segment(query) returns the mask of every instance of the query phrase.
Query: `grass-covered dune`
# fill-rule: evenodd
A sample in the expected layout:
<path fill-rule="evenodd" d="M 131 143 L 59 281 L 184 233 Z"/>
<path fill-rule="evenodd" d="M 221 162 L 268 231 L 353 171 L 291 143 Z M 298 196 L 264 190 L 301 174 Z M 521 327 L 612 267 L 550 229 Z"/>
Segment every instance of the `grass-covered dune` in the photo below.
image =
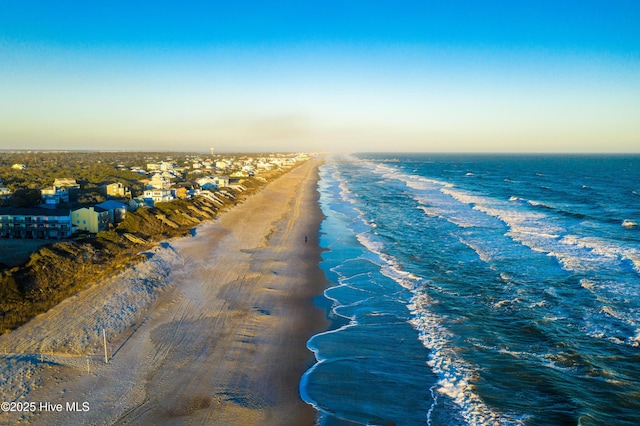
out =
<path fill-rule="evenodd" d="M 89 236 L 59 242 L 39 248 L 25 264 L 0 270 L 0 334 L 7 333 L 80 291 L 88 285 L 99 284 L 101 278 L 112 275 L 123 268 L 147 260 L 142 253 L 161 241 L 175 237 L 189 235 L 192 229 L 204 220 L 212 219 L 223 210 L 229 208 L 266 185 L 267 180 L 273 179 L 284 172 L 278 171 L 258 179 L 250 178 L 243 181 L 244 191 L 225 190 L 234 197 L 218 196 L 225 204 L 215 203 L 203 197 L 197 197 L 192 200 L 177 200 L 166 203 L 158 203 L 154 208 L 144 208 L 128 213 L 124 221 L 114 229 Z"/>

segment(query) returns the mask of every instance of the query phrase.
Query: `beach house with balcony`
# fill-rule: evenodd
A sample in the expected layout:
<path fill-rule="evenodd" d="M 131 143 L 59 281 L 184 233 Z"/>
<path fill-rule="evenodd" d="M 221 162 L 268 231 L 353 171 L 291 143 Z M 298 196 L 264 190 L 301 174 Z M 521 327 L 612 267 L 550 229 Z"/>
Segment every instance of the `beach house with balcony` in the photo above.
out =
<path fill-rule="evenodd" d="M 69 190 L 66 188 L 60 188 L 53 186 L 41 190 L 41 198 L 47 206 L 54 206 L 59 204 L 63 202 L 68 203 L 69 201 Z"/>
<path fill-rule="evenodd" d="M 96 206 L 88 207 L 73 210 L 72 215 L 72 223 L 76 231 L 87 231 L 91 233 L 97 233 L 106 230 L 109 224 L 109 214 L 107 210 Z"/>
<path fill-rule="evenodd" d="M 7 187 L 1 184 L 0 185 L 0 206 L 7 204 L 12 195 L 12 191 Z"/>
<path fill-rule="evenodd" d="M 126 197 L 130 197 L 131 195 L 130 189 L 120 182 L 106 184 L 101 186 L 105 192 L 108 197 L 119 197 L 121 198 Z"/>
<path fill-rule="evenodd" d="M 171 190 L 165 189 L 149 189 L 144 191 L 143 196 L 146 202 L 148 200 L 154 204 L 160 202 L 166 202 L 173 201 L 175 198 Z"/>
<path fill-rule="evenodd" d="M 209 176 L 201 178 L 195 180 L 202 189 L 215 189 L 229 186 L 229 176 Z"/>
<path fill-rule="evenodd" d="M 167 189 L 171 187 L 171 182 L 170 178 L 168 178 L 159 173 L 153 175 L 147 186 L 149 190 L 150 189 Z"/>
<path fill-rule="evenodd" d="M 128 204 L 123 203 L 119 201 L 113 200 L 108 200 L 104 202 L 94 206 L 108 211 L 109 221 L 110 223 L 114 224 L 114 225 L 123 221 L 125 217 L 128 210 Z"/>
<path fill-rule="evenodd" d="M 0 208 L 0 237 L 4 238 L 41 239 L 56 239 L 67 238 L 72 234 L 71 213 L 69 209 L 16 208 Z"/>
<path fill-rule="evenodd" d="M 76 179 L 70 178 L 56 178 L 54 181 L 53 186 L 59 188 L 80 189 L 80 186 Z"/>

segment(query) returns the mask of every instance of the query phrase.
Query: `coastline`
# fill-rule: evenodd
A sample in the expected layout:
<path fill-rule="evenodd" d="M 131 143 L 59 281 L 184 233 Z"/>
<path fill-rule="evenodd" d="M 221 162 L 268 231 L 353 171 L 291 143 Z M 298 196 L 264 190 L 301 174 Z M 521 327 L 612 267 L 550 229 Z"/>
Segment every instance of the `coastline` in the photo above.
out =
<path fill-rule="evenodd" d="M 195 237 L 172 240 L 161 245 L 148 262 L 166 258 L 170 264 L 166 285 L 157 290 L 157 299 L 123 331 L 108 338 L 112 353 L 109 364 L 101 363 L 97 342 L 93 342 L 86 369 L 82 359 L 67 363 L 51 362 L 37 373 L 43 377 L 22 400 L 61 403 L 72 401 L 88 402 L 90 408 L 87 412 L 68 413 L 42 412 L 14 415 L 10 413 L 0 414 L 0 422 L 95 424 L 203 423 L 216 424 L 313 424 L 316 411 L 299 398 L 298 389 L 300 377 L 314 361 L 313 355 L 306 347 L 306 340 L 328 326 L 323 311 L 314 305 L 313 299 L 325 289 L 325 277 L 318 266 L 321 251 L 318 242 L 319 227 L 323 217 L 318 202 L 317 182 L 319 159 L 312 159 L 276 179 L 260 191 L 223 214 L 214 222 L 198 226 Z M 22 327 L 20 333 L 3 336 L 0 346 L 10 338 L 30 335 L 34 342 L 42 339 L 29 330 L 47 330 L 47 319 L 78 313 L 78 303 L 99 301 L 100 289 L 89 289 L 97 294 L 85 301 L 70 301 Z"/>

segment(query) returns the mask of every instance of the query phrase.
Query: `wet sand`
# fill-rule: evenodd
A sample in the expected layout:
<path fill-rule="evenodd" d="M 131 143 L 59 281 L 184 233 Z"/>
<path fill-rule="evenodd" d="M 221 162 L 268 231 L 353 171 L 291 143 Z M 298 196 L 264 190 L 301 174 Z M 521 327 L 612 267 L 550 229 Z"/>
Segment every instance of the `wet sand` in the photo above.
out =
<path fill-rule="evenodd" d="M 299 399 L 298 389 L 300 377 L 315 359 L 305 346 L 308 337 L 328 327 L 324 314 L 311 300 L 325 289 L 325 278 L 318 266 L 320 259 L 318 232 L 322 214 L 317 203 L 317 160 L 311 160 L 274 181 L 261 191 L 222 215 L 217 221 L 198 227 L 196 236 L 168 242 L 182 262 L 169 275 L 170 284 L 157 298 L 137 323 L 118 335 L 109 337 L 110 364 L 92 362 L 89 373 L 82 366 L 60 365 L 46 369 L 41 386 L 31 391 L 23 400 L 66 405 L 70 402 L 87 403 L 89 410 L 74 412 L 40 412 L 21 418 L 34 424 L 147 424 L 312 425 L 316 411 Z M 10 419 L 6 414 L 0 414 L 0 423 Z M 12 413 L 11 421 L 21 421 Z M 70 315 L 74 306 L 68 303 Z"/>

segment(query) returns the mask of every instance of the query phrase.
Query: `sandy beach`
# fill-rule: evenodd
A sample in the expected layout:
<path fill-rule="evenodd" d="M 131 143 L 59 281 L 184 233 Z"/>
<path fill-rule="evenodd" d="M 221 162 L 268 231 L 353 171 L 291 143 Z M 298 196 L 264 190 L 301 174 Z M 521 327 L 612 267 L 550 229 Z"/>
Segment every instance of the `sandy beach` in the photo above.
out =
<path fill-rule="evenodd" d="M 318 228 L 323 216 L 317 203 L 317 168 L 320 160 L 310 160 L 269 184 L 266 188 L 220 216 L 216 221 L 198 226 L 195 236 L 165 242 L 148 254 L 149 260 L 136 269 L 85 291 L 0 339 L 0 349 L 7 360 L 0 376 L 20 375 L 6 380 L 2 400 L 37 404 L 35 411 L 0 413 L 1 424 L 150 424 L 301 425 L 314 423 L 315 410 L 298 398 L 299 378 L 315 359 L 305 344 L 310 336 L 328 327 L 323 312 L 313 304 L 313 297 L 323 292 L 326 280 L 319 266 Z M 104 363 L 101 329 L 106 328 L 109 364 Z M 119 303 L 129 308 L 118 310 Z"/>

